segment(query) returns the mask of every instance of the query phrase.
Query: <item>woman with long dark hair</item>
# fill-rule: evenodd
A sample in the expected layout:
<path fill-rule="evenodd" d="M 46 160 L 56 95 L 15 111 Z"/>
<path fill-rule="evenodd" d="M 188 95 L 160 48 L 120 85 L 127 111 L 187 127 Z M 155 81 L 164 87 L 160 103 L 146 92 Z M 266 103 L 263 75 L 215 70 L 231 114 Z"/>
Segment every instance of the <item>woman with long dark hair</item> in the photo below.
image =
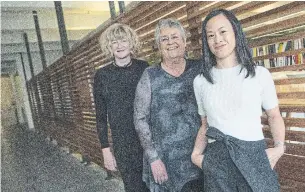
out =
<path fill-rule="evenodd" d="M 275 165 L 284 152 L 285 147 L 284 143 L 285 131 L 284 123 L 279 110 L 275 86 L 269 71 L 263 67 L 259 66 L 255 66 L 244 34 L 240 23 L 232 12 L 222 9 L 210 12 L 203 22 L 202 30 L 203 62 L 201 68 L 201 74 L 196 77 L 194 81 L 194 90 L 198 107 L 198 112 L 201 116 L 202 124 L 197 136 L 194 149 L 192 155 L 192 160 L 194 164 L 203 169 L 205 191 L 265 191 L 272 192 L 279 191 L 279 185 L 277 176 L 273 169 Z M 266 149 L 261 123 L 262 107 L 265 110 L 268 117 L 268 121 L 274 141 L 274 147 Z"/>

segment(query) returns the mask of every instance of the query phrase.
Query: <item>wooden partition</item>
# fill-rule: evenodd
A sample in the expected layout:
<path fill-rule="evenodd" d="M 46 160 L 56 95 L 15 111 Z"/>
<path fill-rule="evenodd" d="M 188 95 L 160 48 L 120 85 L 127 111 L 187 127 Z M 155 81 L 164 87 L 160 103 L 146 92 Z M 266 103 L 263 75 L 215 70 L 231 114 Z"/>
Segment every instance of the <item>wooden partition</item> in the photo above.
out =
<path fill-rule="evenodd" d="M 155 61 L 158 53 L 154 39 L 154 29 L 159 19 L 166 18 L 174 18 L 180 20 L 187 32 L 187 52 L 190 57 L 200 58 L 201 52 L 201 27 L 202 21 L 211 10 L 218 8 L 225 8 L 234 12 L 241 22 L 251 47 L 257 47 L 283 41 L 291 40 L 305 37 L 305 2 L 278 2 L 274 1 L 268 2 L 259 1 L 251 2 L 244 2 L 202 1 L 198 2 L 194 1 L 182 2 L 153 1 L 151 2 L 133 2 L 127 8 L 127 12 L 120 15 L 114 20 L 109 20 L 85 38 L 65 56 L 61 57 L 47 69 L 30 80 L 27 84 L 30 91 L 33 114 L 36 129 L 44 134 L 57 140 L 60 146 L 68 147 L 71 152 L 76 152 L 103 166 L 101 150 L 97 135 L 95 121 L 95 108 L 92 91 L 93 79 L 96 70 L 102 66 L 110 63 L 111 59 L 106 57 L 101 51 L 98 42 L 98 37 L 107 27 L 116 22 L 128 24 L 137 32 L 143 45 L 138 57 L 150 61 Z M 282 112 L 287 112 L 285 119 L 287 130 L 287 152 L 276 167 L 281 181 L 283 191 L 305 191 L 305 186 L 305 131 L 305 118 L 295 118 L 291 117 L 292 112 L 305 112 L 305 106 L 301 98 L 305 99 L 303 90 L 296 93 L 278 93 L 280 100 L 280 108 Z M 305 53 L 305 48 L 255 57 L 256 61 L 290 55 Z M 304 70 L 304 64 L 298 64 L 281 67 L 270 68 L 270 72 L 293 70 Z M 275 85 L 300 84 L 305 84 L 304 78 L 276 80 Z M 271 136 L 267 125 L 264 129 L 267 138 Z M 284 103 L 287 99 L 299 101 L 295 103 Z M 35 85 L 38 89 L 38 94 L 35 94 Z"/>

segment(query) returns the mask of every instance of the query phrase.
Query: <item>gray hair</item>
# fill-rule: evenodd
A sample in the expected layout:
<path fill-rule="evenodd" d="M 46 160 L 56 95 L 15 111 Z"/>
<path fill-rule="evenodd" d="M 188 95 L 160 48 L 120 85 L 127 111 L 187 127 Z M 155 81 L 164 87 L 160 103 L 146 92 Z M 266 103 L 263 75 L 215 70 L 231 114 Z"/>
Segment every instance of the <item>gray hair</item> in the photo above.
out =
<path fill-rule="evenodd" d="M 155 39 L 156 43 L 158 46 L 159 49 L 160 47 L 160 33 L 162 28 L 177 28 L 179 30 L 184 42 L 186 42 L 186 34 L 184 29 L 180 22 L 177 20 L 173 19 L 169 18 L 171 19 L 163 19 L 159 20 L 159 21 L 156 27 L 155 32 Z"/>

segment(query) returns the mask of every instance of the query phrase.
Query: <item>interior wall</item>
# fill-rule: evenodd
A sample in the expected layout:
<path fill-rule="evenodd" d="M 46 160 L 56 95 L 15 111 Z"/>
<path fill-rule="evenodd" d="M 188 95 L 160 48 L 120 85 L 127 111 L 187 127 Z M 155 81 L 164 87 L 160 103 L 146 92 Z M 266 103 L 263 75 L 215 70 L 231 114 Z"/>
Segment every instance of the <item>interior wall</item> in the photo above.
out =
<path fill-rule="evenodd" d="M 10 126 L 16 124 L 17 121 L 15 112 L 15 108 L 13 105 L 13 100 L 14 102 L 13 95 L 13 90 L 10 78 L 9 76 L 1 76 L 1 125 L 4 126 Z"/>

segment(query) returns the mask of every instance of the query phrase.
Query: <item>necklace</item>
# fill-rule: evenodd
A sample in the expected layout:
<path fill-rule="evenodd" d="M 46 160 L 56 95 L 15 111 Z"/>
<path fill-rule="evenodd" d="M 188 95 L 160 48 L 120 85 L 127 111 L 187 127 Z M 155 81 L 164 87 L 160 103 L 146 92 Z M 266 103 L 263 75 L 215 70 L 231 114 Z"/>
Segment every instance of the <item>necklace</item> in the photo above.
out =
<path fill-rule="evenodd" d="M 132 64 L 132 60 L 130 60 L 130 62 L 122 66 L 117 65 L 115 61 L 113 61 L 113 64 L 118 67 L 128 67 Z"/>

